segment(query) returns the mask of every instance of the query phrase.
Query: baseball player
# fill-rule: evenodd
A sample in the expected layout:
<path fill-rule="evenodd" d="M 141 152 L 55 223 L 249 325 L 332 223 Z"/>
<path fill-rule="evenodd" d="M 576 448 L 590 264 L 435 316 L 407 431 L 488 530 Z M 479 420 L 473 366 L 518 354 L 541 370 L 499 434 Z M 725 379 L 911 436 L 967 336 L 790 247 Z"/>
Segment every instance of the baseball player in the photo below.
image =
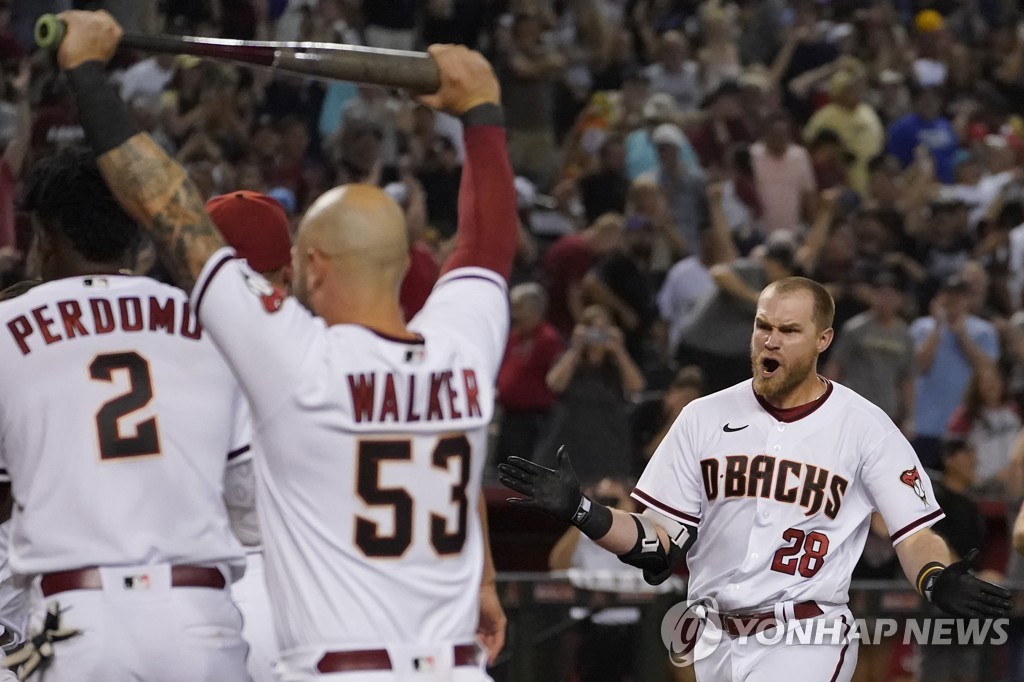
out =
<path fill-rule="evenodd" d="M 9 559 L 9 550 L 11 531 L 10 515 L 11 511 L 10 484 L 6 471 L 0 471 L 0 516 L 4 519 L 0 527 L 0 629 L 0 647 L 6 654 L 16 650 L 24 643 L 27 632 L 30 606 L 30 589 L 24 580 L 16 580 L 11 571 Z M 26 280 L 12 285 L 0 292 L 0 302 L 12 299 L 42 283 L 37 280 Z M 18 676 L 0 665 L 0 682 L 17 681 Z"/>
<path fill-rule="evenodd" d="M 273 628 L 273 616 L 264 576 L 263 550 L 255 501 L 255 474 L 252 460 L 226 469 L 225 500 L 235 535 L 243 544 L 246 554 L 246 574 L 231 586 L 232 597 L 243 615 L 243 637 L 250 647 L 246 665 L 253 682 L 274 682 L 273 666 L 279 655 Z M 251 191 L 237 191 L 210 199 L 206 204 L 207 211 L 227 243 L 236 250 L 236 255 L 267 280 L 272 287 L 287 290 L 291 282 L 291 240 L 287 216 L 279 203 L 271 197 Z"/>
<path fill-rule="evenodd" d="M 70 148 L 38 163 L 27 181 L 25 207 L 32 215 L 43 284 L 0 304 L 0 460 L 10 478 L 14 503 L 9 561 L 18 578 L 39 577 L 44 601 L 59 602 L 65 627 L 49 623 L 47 630 L 77 629 L 81 634 L 59 642 L 44 677 L 49 682 L 65 680 L 230 681 L 247 679 L 240 617 L 225 587 L 245 569 L 240 545 L 232 535 L 222 495 L 226 459 L 248 456 L 248 423 L 242 391 L 180 290 L 129 274 L 139 237 L 138 226 L 116 205 L 88 149 Z"/>
<path fill-rule="evenodd" d="M 508 331 L 507 278 L 516 248 L 517 224 L 513 179 L 508 163 L 497 79 L 483 56 L 458 46 L 434 46 L 429 49 L 438 67 L 442 87 L 423 102 L 463 118 L 466 152 L 460 198 L 458 243 L 423 309 L 407 324 L 402 317 L 397 294 L 409 257 L 401 209 L 381 190 L 363 184 L 330 189 L 311 206 L 299 228 L 293 258 L 295 301 L 236 258 L 213 226 L 186 174 L 148 136 L 136 133 L 124 107 L 103 76 L 103 64 L 115 50 L 122 31 L 105 12 L 68 12 L 61 15 L 69 27 L 57 57 L 74 86 L 80 119 L 111 189 L 126 208 L 151 230 L 154 239 L 174 260 L 181 284 L 192 290 L 194 309 L 240 379 L 253 410 L 258 515 L 284 679 L 406 680 L 483 680 L 485 659 L 473 635 L 482 635 L 492 651 L 499 648 L 505 625 L 495 597 L 479 500 L 488 426 L 493 412 L 494 383 Z"/>
<path fill-rule="evenodd" d="M 977 551 L 954 563 L 946 543 L 928 528 L 943 516 L 926 475 L 909 443 L 883 411 L 848 389 L 817 375 L 817 357 L 832 343 L 834 303 L 822 285 L 795 276 L 771 284 L 760 294 L 751 342 L 752 379 L 691 403 L 682 411 L 650 461 L 631 496 L 648 508 L 641 515 L 612 510 L 582 496 L 566 452 L 560 450 L 555 471 L 515 457 L 499 466 L 502 483 L 526 496 L 511 502 L 567 520 L 626 563 L 643 568 L 649 582 L 663 581 L 685 555 L 690 571 L 688 597 L 716 602 L 723 643 L 694 665 L 698 680 L 759 682 L 773 680 L 851 680 L 856 663 L 856 640 L 844 636 L 853 620 L 846 605 L 852 570 L 863 550 L 872 511 L 880 511 L 907 576 L 928 600 L 951 614 L 967 617 L 998 617 L 1008 613 L 1010 592 L 974 578 L 968 571 Z M 735 636 L 799 619 L 824 618 L 842 627 L 844 637 L 834 645 L 792 644 L 772 647 L 751 637 L 742 647 Z"/>

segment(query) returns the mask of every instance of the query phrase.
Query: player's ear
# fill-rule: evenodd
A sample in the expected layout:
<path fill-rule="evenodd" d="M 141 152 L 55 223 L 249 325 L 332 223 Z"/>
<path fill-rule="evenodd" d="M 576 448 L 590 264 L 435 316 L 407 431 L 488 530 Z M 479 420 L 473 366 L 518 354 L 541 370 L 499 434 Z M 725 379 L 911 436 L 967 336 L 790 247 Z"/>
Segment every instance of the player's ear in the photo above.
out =
<path fill-rule="evenodd" d="M 314 248 L 308 248 L 307 251 L 308 264 L 306 270 L 306 278 L 307 290 L 311 292 L 320 287 L 327 277 L 331 264 L 331 258 L 319 250 Z"/>
<path fill-rule="evenodd" d="M 817 344 L 817 350 L 818 354 L 823 353 L 830 345 L 834 337 L 834 331 L 831 326 L 820 333 Z"/>

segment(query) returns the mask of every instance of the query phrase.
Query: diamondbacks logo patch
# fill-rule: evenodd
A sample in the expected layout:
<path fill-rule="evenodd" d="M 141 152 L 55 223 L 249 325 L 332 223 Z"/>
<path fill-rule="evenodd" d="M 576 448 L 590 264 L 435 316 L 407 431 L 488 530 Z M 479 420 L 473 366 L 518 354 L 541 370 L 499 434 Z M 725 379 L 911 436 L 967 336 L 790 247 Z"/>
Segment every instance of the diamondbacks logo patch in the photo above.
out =
<path fill-rule="evenodd" d="M 927 496 L 924 490 L 920 475 L 916 467 L 903 471 L 900 476 L 901 482 L 914 490 L 915 494 L 921 499 L 924 504 L 928 504 Z"/>
<path fill-rule="evenodd" d="M 258 296 L 266 312 L 271 313 L 275 313 L 282 307 L 283 303 L 287 296 L 283 291 L 273 285 L 261 275 L 249 272 L 244 274 L 246 284 L 250 291 Z"/>

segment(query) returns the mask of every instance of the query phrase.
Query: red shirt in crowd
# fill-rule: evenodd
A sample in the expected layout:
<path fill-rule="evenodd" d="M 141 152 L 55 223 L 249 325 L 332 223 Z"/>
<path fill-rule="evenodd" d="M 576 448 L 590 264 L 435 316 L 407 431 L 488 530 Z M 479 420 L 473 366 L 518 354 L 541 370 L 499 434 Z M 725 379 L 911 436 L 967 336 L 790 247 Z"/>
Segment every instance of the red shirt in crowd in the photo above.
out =
<path fill-rule="evenodd" d="M 435 261 L 429 248 L 420 242 L 413 244 L 410 250 L 410 265 L 400 288 L 400 303 L 406 320 L 410 320 L 423 306 L 439 276 L 439 268 Z"/>
<path fill-rule="evenodd" d="M 554 396 L 547 386 L 546 377 L 551 367 L 564 350 L 564 345 L 558 332 L 551 324 L 542 321 L 533 331 L 523 334 L 514 328 L 510 333 L 509 341 L 497 380 L 498 400 L 505 410 L 515 412 L 544 411 L 550 409 L 554 402 Z"/>
<path fill-rule="evenodd" d="M 569 305 L 568 294 L 573 287 L 577 286 L 594 265 L 597 259 L 596 254 L 586 240 L 581 235 L 568 235 L 557 241 L 547 252 L 543 264 L 547 282 L 547 290 L 549 297 L 548 320 L 566 338 L 570 337 L 574 324 L 574 320 Z"/>

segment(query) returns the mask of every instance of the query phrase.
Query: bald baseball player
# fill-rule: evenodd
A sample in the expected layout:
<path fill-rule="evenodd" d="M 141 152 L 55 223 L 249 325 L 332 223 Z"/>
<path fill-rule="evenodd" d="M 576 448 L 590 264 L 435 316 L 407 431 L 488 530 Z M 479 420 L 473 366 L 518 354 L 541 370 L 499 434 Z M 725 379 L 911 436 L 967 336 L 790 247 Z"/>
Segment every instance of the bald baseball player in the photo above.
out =
<path fill-rule="evenodd" d="M 834 301 L 820 283 L 796 276 L 772 283 L 760 294 L 751 341 L 752 379 L 698 400 L 684 408 L 649 463 L 631 496 L 648 508 L 641 515 L 612 510 L 582 496 L 566 451 L 558 454 L 556 471 L 515 457 L 499 465 L 501 482 L 525 496 L 509 501 L 569 521 L 624 562 L 642 568 L 649 583 L 664 581 L 684 557 L 688 560 L 690 599 L 714 599 L 723 643 L 694 665 L 698 680 L 757 682 L 775 680 L 850 680 L 856 667 L 857 645 L 849 637 L 833 645 L 795 644 L 774 647 L 751 639 L 739 646 L 736 634 L 795 620 L 819 618 L 841 625 L 845 636 L 853 619 L 847 605 L 852 570 L 864 547 L 872 511 L 880 511 L 907 577 L 929 601 L 952 615 L 967 617 L 1002 617 L 1010 609 L 1010 592 L 975 578 L 968 571 L 978 551 L 955 562 L 945 542 L 928 527 L 944 516 L 912 447 L 884 412 L 850 390 L 817 374 L 817 359 L 833 340 Z"/>
<path fill-rule="evenodd" d="M 10 478 L 14 503 L 9 559 L 13 574 L 24 582 L 38 577 L 43 600 L 36 616 L 58 603 L 62 621 L 48 629 L 80 631 L 79 635 L 57 642 L 44 674 L 47 682 L 140 679 L 171 682 L 247 680 L 240 618 L 226 587 L 245 570 L 241 546 L 232 534 L 222 494 L 226 463 L 248 457 L 249 423 L 244 398 L 235 377 L 200 324 L 183 291 L 131 273 L 141 235 L 138 225 L 120 208 L 106 186 L 90 150 L 74 146 L 36 163 L 26 182 L 24 206 L 32 218 L 42 284 L 0 304 L 0 465 Z"/>
<path fill-rule="evenodd" d="M 246 665 L 253 682 L 275 682 L 274 665 L 279 655 L 273 627 L 274 619 L 265 579 L 262 541 L 255 502 L 256 486 L 252 459 L 227 468 L 225 475 L 225 500 L 234 533 L 246 550 L 246 568 L 244 576 L 231 585 L 232 596 L 243 617 L 242 635 L 249 647 Z M 247 190 L 240 190 L 211 198 L 206 204 L 206 210 L 229 246 L 235 249 L 237 258 L 243 260 L 268 282 L 267 291 L 272 292 L 274 287 L 287 291 L 291 283 L 291 239 L 288 218 L 282 206 L 273 197 Z"/>
<path fill-rule="evenodd" d="M 174 261 L 179 282 L 191 292 L 195 310 L 240 379 L 253 410 L 258 511 L 283 679 L 442 680 L 487 680 L 482 646 L 499 647 L 505 626 L 497 604 L 479 500 L 488 426 L 493 413 L 494 383 L 508 331 L 507 281 L 516 246 L 517 217 L 497 80 L 483 56 L 458 46 L 431 46 L 442 85 L 422 102 L 462 118 L 467 152 L 460 191 L 458 243 L 423 309 L 406 325 L 397 296 L 409 257 L 401 209 L 375 186 L 351 185 L 329 190 L 312 205 L 299 228 L 293 259 L 295 301 L 237 259 L 215 228 L 183 170 L 146 135 L 136 133 L 124 107 L 104 78 L 103 66 L 116 49 L 122 31 L 107 13 L 69 12 L 61 15 L 69 27 L 57 57 L 73 85 L 82 123 L 112 191 Z"/>

